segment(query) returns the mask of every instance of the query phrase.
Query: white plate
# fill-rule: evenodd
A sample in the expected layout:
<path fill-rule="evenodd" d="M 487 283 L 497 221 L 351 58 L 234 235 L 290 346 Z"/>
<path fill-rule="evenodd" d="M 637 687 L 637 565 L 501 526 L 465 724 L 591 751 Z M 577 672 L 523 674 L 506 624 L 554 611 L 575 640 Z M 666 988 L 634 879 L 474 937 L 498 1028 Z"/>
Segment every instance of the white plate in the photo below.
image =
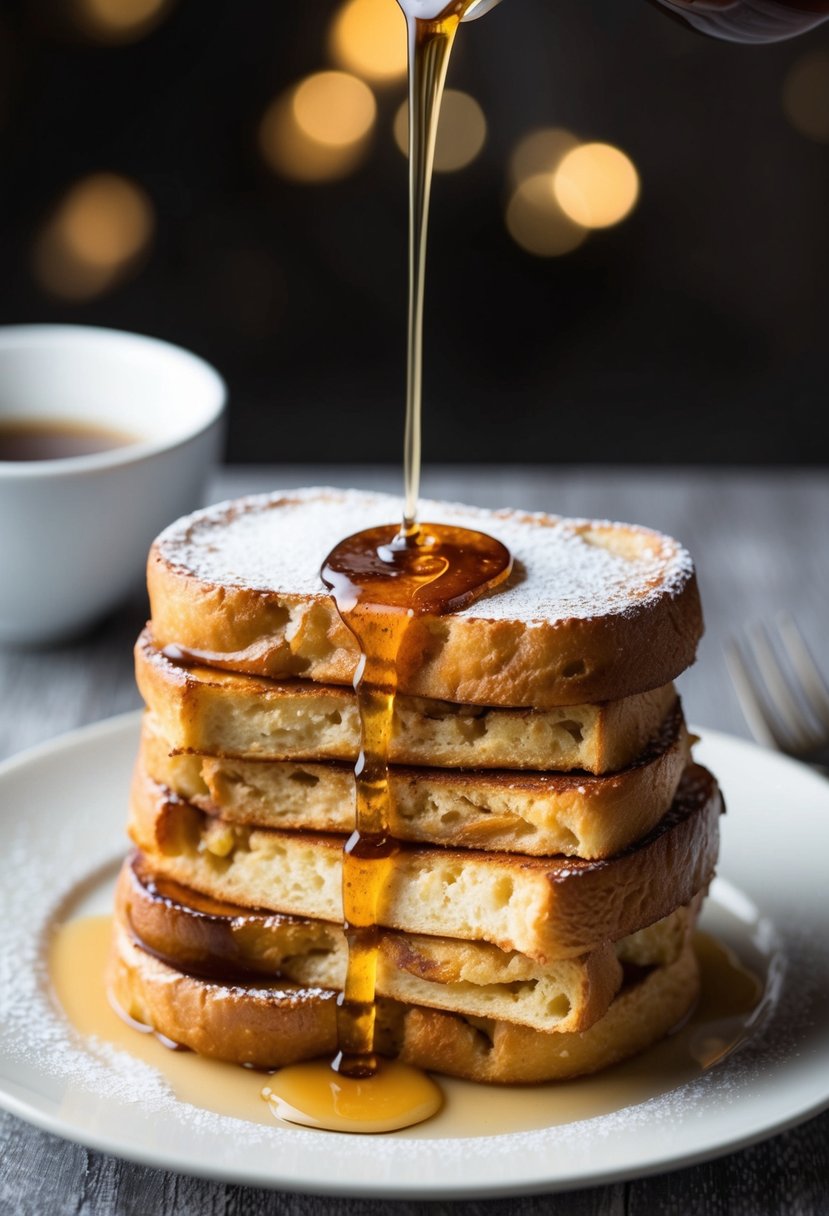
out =
<path fill-rule="evenodd" d="M 706 912 L 708 926 L 778 975 L 780 996 L 744 1048 L 694 1082 L 612 1114 L 542 1130 L 463 1139 L 408 1132 L 365 1138 L 242 1123 L 177 1102 L 154 1072 L 117 1049 L 75 1036 L 48 996 L 43 945 L 54 918 L 87 909 L 109 889 L 115 859 L 123 852 L 128 780 L 137 743 L 138 715 L 129 715 L 73 733 L 0 766 L 0 820 L 4 858 L 0 916 L 0 1106 L 51 1132 L 137 1162 L 234 1182 L 327 1194 L 421 1198 L 471 1198 L 575 1188 L 687 1165 L 738 1148 L 798 1123 L 829 1105 L 829 935 L 826 931 L 829 783 L 785 758 L 707 731 L 697 753 L 719 776 L 728 801 L 720 873 Z"/>

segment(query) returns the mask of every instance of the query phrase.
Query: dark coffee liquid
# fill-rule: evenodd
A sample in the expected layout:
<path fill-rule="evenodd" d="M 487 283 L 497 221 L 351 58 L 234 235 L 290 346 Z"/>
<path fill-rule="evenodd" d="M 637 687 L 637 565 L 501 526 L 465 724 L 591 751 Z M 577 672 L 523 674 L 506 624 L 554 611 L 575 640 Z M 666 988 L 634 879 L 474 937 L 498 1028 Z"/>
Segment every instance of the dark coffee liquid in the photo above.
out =
<path fill-rule="evenodd" d="M 60 419 L 36 420 L 0 420 L 0 461 L 22 462 L 65 459 L 108 451 L 138 442 L 138 437 L 121 431 L 91 424 Z"/>
<path fill-rule="evenodd" d="M 681 16 L 696 29 L 703 33 L 725 40 L 747 43 L 764 43 L 784 40 L 805 32 L 819 24 L 829 16 L 829 0 L 721 0 L 652 0 L 650 1 Z"/>

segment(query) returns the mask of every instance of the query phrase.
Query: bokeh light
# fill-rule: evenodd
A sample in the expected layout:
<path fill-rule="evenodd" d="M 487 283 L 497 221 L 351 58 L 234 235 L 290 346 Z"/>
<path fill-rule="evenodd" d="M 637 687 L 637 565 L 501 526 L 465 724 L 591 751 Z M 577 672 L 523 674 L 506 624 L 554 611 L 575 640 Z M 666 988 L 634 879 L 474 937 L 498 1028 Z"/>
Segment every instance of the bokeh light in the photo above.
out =
<path fill-rule="evenodd" d="M 110 173 L 97 173 L 81 180 L 68 190 L 37 238 L 34 250 L 34 272 L 41 285 L 49 292 L 66 298 L 83 299 L 99 295 L 123 279 L 149 247 L 154 228 L 154 214 L 150 199 L 138 184 L 124 177 Z"/>
<path fill-rule="evenodd" d="M 560 207 L 554 191 L 552 173 L 534 174 L 521 181 L 514 191 L 508 203 L 505 218 L 508 231 L 517 244 L 529 253 L 543 257 L 561 256 L 578 248 L 587 237 L 586 229 L 569 218 Z"/>
<path fill-rule="evenodd" d="M 407 73 L 407 40 L 405 18 L 396 0 L 346 0 L 335 17 L 331 27 L 329 46 L 332 56 L 338 65 L 368 80 L 381 85 L 398 80 Z"/>
<path fill-rule="evenodd" d="M 829 50 L 816 50 L 802 56 L 794 63 L 784 82 L 782 99 L 784 112 L 792 126 L 801 134 L 813 140 L 825 143 L 829 142 Z"/>
<path fill-rule="evenodd" d="M 562 128 L 542 128 L 531 132 L 522 138 L 516 146 L 510 159 L 510 177 L 514 183 L 518 183 L 531 176 L 547 172 L 552 173 L 556 170 L 564 155 L 577 146 L 579 142 L 576 136 Z"/>
<path fill-rule="evenodd" d="M 324 71 L 309 76 L 298 85 L 293 94 L 292 105 L 297 125 L 309 137 L 321 143 L 343 148 L 359 141 L 369 133 L 376 119 L 376 104 L 373 94 L 366 84 L 354 76 L 340 71 Z"/>
<path fill-rule="evenodd" d="M 171 0 L 74 0 L 73 14 L 78 24 L 84 32 L 101 41 L 116 43 L 134 41 L 144 36 L 160 22 L 171 7 Z"/>
<path fill-rule="evenodd" d="M 576 223 L 588 228 L 604 228 L 617 224 L 629 214 L 635 205 L 639 194 L 639 178 L 633 162 L 619 149 L 605 143 L 587 143 L 579 146 L 565 154 L 553 177 L 555 196 L 564 213 Z"/>
<path fill-rule="evenodd" d="M 444 94 L 436 143 L 434 169 L 440 172 L 450 172 L 464 168 L 474 160 L 480 152 L 486 139 L 487 127 L 485 116 L 478 102 L 467 93 L 457 90 L 447 89 Z M 406 155 L 408 151 L 408 102 L 404 102 L 398 109 L 394 122 L 394 136 L 399 148 Z"/>
<path fill-rule="evenodd" d="M 310 76 L 275 99 L 265 112 L 259 127 L 259 142 L 263 157 L 270 168 L 280 175 L 292 180 L 311 183 L 335 180 L 351 173 L 365 159 L 376 118 L 376 103 L 372 92 L 361 80 L 342 72 L 322 72 Z"/>

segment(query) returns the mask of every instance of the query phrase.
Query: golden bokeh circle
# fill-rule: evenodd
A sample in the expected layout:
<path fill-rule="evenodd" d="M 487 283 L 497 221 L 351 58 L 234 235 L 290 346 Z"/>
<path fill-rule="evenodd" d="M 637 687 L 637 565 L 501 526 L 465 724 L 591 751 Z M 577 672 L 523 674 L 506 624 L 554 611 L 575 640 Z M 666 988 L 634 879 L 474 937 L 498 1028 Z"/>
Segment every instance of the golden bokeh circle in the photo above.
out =
<path fill-rule="evenodd" d="M 289 180 L 307 183 L 320 183 L 337 180 L 347 176 L 362 163 L 370 146 L 371 129 L 367 134 L 348 143 L 335 143 L 315 139 L 298 123 L 295 106 L 295 91 L 292 87 L 273 100 L 266 110 L 259 125 L 258 138 L 263 159 L 272 171 Z"/>
<path fill-rule="evenodd" d="M 348 73 L 333 70 L 315 73 L 302 80 L 293 91 L 291 101 L 294 118 L 299 129 L 308 137 L 319 143 L 341 148 L 357 143 L 369 134 L 376 119 L 377 107 L 372 91 L 363 81 Z"/>
<path fill-rule="evenodd" d="M 819 49 L 808 53 L 798 58 L 788 73 L 784 82 L 782 98 L 783 108 L 788 120 L 799 133 L 817 142 L 829 143 L 829 50 Z"/>
<path fill-rule="evenodd" d="M 529 132 L 518 142 L 511 156 L 509 166 L 510 178 L 516 184 L 531 176 L 547 172 L 553 173 L 567 152 L 578 146 L 579 140 L 573 133 L 563 128 L 540 128 Z"/>
<path fill-rule="evenodd" d="M 638 173 L 630 158 L 618 148 L 605 143 L 587 143 L 578 146 L 565 154 L 553 176 L 555 196 L 561 208 L 570 219 L 584 227 L 593 229 L 609 227 L 620 222 L 631 212 L 637 201 L 640 189 Z"/>
<path fill-rule="evenodd" d="M 405 18 L 396 0 L 345 0 L 334 19 L 330 30 L 329 45 L 333 59 L 341 67 L 377 84 L 391 83 L 405 76 L 407 68 L 407 39 Z"/>
<path fill-rule="evenodd" d="M 508 231 L 517 244 L 533 255 L 543 257 L 562 256 L 578 248 L 587 237 L 586 229 L 569 218 L 558 205 L 553 186 L 553 176 L 547 173 L 533 175 L 520 182 L 513 192 L 507 206 L 505 220 Z"/>
<path fill-rule="evenodd" d="M 37 238 L 34 250 L 34 273 L 41 285 L 53 294 L 67 298 L 82 299 L 98 295 L 123 279 L 150 245 L 155 225 L 152 203 L 142 187 L 128 178 L 112 173 L 96 173 L 80 180 L 66 192 Z"/>
<path fill-rule="evenodd" d="M 72 11 L 74 17 L 83 32 L 100 41 L 117 43 L 137 40 L 152 30 L 166 15 L 172 4 L 172 0 L 74 0 Z"/>

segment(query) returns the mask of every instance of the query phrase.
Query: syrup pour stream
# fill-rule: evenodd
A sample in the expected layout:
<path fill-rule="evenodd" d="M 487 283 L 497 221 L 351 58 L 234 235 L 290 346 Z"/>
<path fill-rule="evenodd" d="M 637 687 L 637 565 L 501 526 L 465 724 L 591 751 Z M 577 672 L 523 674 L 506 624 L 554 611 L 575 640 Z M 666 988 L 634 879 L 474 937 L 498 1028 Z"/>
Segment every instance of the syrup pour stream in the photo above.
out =
<path fill-rule="evenodd" d="M 404 473 L 405 497 L 403 524 L 399 530 L 390 526 L 366 530 L 338 544 L 321 569 L 324 585 L 331 591 L 341 617 L 357 639 L 362 656 L 354 681 L 362 729 L 362 747 L 356 768 L 356 828 L 345 848 L 343 895 L 349 964 L 338 1016 L 339 1052 L 333 1067 L 351 1077 L 373 1076 L 379 1064 L 373 1052 L 378 925 L 382 915 L 380 903 L 397 846 L 389 834 L 388 756 L 396 691 L 403 675 L 405 633 L 413 616 L 456 611 L 505 579 L 511 571 L 511 556 L 503 545 L 481 533 L 417 522 L 421 458 L 421 420 L 425 270 L 429 206 L 439 112 L 450 55 L 459 23 L 475 0 L 457 0 L 438 16 L 428 21 L 408 13 L 405 0 L 400 0 L 408 21 L 409 57 L 409 282 Z"/>
<path fill-rule="evenodd" d="M 420 483 L 421 460 L 423 333 L 426 252 L 432 176 L 440 108 L 451 51 L 464 6 L 457 6 L 462 10 L 425 22 L 406 13 L 409 48 L 408 106 L 409 181 L 408 290 L 408 327 L 404 448 L 404 534 L 415 532 Z"/>
<path fill-rule="evenodd" d="M 441 1106 L 440 1091 L 415 1070 L 381 1060 L 374 1052 L 375 1000 L 379 926 L 383 921 L 383 902 L 398 846 L 390 834 L 388 758 L 396 691 L 420 656 L 406 652 L 407 625 L 416 617 L 457 611 L 506 580 L 512 569 L 512 556 L 500 542 L 480 532 L 417 521 L 420 475 L 424 287 L 429 202 L 440 105 L 452 46 L 461 20 L 488 0 L 455 0 L 435 15 L 422 0 L 399 0 L 407 21 L 409 45 L 409 278 L 404 473 L 405 499 L 402 526 L 386 525 L 366 530 L 342 541 L 328 556 L 320 572 L 342 618 L 358 642 L 362 655 L 354 680 L 362 731 L 362 746 L 356 769 L 356 826 L 344 849 L 343 902 L 348 954 L 347 976 L 337 1009 L 338 1052 L 330 1067 L 319 1062 L 287 1068 L 275 1077 L 269 1093 L 283 1117 L 317 1126 L 342 1127 L 340 1110 L 346 1094 L 352 1114 L 351 1130 L 369 1129 L 381 1086 L 393 1078 L 393 1126 L 404 1127 L 429 1117 Z"/>

